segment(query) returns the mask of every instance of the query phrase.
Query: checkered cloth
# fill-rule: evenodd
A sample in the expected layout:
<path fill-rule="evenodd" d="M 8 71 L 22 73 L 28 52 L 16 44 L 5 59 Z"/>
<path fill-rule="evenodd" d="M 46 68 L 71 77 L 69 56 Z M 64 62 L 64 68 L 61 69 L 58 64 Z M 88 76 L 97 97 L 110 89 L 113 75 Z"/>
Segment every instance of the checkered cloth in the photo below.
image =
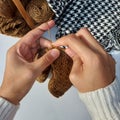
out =
<path fill-rule="evenodd" d="M 56 38 L 72 33 L 74 33 L 80 29 L 82 27 L 87 27 L 91 32 L 94 36 L 100 43 L 105 49 L 107 51 L 116 50 L 120 50 L 120 0 L 47 0 L 49 4 L 49 5 L 55 13 L 56 15 L 55 19 L 57 27 L 58 27 L 58 31 L 56 35 Z"/>

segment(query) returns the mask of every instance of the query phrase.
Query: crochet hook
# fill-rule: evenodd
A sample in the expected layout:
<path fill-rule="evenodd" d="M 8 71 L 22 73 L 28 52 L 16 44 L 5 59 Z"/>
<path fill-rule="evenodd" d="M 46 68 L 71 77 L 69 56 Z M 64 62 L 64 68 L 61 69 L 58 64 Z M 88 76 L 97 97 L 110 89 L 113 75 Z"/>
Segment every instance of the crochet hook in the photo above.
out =
<path fill-rule="evenodd" d="M 34 23 L 32 19 L 28 14 L 22 4 L 20 0 L 12 0 L 15 5 L 22 16 L 31 29 L 35 28 L 34 27 Z"/>

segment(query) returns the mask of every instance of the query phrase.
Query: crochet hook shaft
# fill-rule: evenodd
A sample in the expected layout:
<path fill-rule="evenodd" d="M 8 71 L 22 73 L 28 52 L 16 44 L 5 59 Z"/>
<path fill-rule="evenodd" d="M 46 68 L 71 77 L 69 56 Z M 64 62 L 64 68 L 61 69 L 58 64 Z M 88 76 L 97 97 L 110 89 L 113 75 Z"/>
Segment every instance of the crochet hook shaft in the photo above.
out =
<path fill-rule="evenodd" d="M 34 23 L 30 16 L 28 15 L 20 0 L 12 0 L 15 5 L 24 19 L 31 29 L 35 28 L 34 27 Z"/>

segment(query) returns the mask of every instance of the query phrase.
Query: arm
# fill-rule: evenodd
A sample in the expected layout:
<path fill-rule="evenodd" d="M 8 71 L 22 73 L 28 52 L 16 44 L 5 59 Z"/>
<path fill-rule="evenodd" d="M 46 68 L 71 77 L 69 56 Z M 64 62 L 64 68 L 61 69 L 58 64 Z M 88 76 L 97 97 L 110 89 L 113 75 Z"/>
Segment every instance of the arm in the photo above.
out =
<path fill-rule="evenodd" d="M 83 28 L 75 34 L 69 35 L 64 37 L 52 44 L 57 46 L 64 45 L 69 47 L 65 50 L 68 55 L 73 59 L 73 66 L 70 75 L 70 79 L 74 86 L 78 89 L 80 98 L 85 104 L 93 119 L 94 120 L 110 120 L 116 119 L 118 120 L 120 117 L 120 105 L 119 107 L 120 101 L 120 94 L 119 90 L 120 88 L 120 84 L 118 80 L 115 76 L 115 62 L 113 58 L 108 54 L 104 51 L 104 50 L 86 28 Z"/>

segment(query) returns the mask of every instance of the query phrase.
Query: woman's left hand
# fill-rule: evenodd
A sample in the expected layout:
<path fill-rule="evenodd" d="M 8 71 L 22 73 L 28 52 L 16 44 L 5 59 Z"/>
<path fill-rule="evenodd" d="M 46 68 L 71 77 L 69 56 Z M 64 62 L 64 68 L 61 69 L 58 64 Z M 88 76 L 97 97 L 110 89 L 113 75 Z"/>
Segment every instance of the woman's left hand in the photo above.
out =
<path fill-rule="evenodd" d="M 34 60 L 37 50 L 43 45 L 47 43 L 48 46 L 52 44 L 47 41 L 45 41 L 45 39 L 41 37 L 45 31 L 54 26 L 54 22 L 52 20 L 48 22 L 43 24 L 31 31 L 22 38 L 21 39 L 21 40 L 8 50 L 7 55 L 6 67 L 4 75 L 4 79 L 2 85 L 0 89 L 0 96 L 6 99 L 15 104 L 18 104 L 22 98 L 26 95 L 31 88 L 35 80 L 47 66 L 49 66 L 59 55 L 59 51 L 56 49 L 51 50 L 44 55 L 44 56 L 39 59 L 35 61 Z"/>

